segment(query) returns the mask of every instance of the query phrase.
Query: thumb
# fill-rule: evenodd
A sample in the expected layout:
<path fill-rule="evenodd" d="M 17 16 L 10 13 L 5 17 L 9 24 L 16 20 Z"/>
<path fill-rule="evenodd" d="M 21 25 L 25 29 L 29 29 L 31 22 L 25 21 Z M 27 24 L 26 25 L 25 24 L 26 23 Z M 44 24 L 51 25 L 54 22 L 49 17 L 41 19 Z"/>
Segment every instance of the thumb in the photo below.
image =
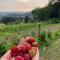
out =
<path fill-rule="evenodd" d="M 37 51 L 36 55 L 31 59 L 34 60 L 39 60 L 39 51 L 37 47 Z"/>

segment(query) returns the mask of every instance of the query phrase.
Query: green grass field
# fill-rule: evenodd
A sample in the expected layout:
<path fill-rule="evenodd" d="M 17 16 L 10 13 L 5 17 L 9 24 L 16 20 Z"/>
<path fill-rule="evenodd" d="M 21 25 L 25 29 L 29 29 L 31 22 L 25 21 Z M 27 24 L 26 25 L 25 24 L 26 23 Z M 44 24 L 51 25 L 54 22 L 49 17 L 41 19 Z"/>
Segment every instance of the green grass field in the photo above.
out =
<path fill-rule="evenodd" d="M 23 36 L 29 34 L 30 35 L 33 31 L 34 33 L 38 33 L 39 30 L 39 27 L 38 26 L 39 26 L 39 23 L 27 23 L 27 24 L 0 25 L 0 50 L 1 50 L 1 44 L 3 44 L 2 46 L 4 46 L 5 50 L 7 50 L 3 53 L 0 52 L 3 55 L 6 51 L 11 48 L 11 46 L 13 46 L 14 41 L 17 42 L 19 36 Z M 41 55 L 42 60 L 60 60 L 60 57 L 59 57 L 60 56 L 60 52 L 59 51 L 60 51 L 60 48 L 59 48 L 60 47 L 60 40 L 57 39 L 60 39 L 60 24 L 45 24 L 45 23 L 43 23 L 41 24 L 40 29 L 41 32 L 43 32 L 43 31 L 46 32 L 46 34 L 48 33 L 49 35 L 51 35 L 51 37 L 47 38 L 47 40 L 52 43 L 48 47 L 45 47 L 45 49 L 44 49 L 44 46 L 40 45 L 41 47 L 40 47 L 40 55 Z M 10 46 L 9 48 L 6 47 Z M 51 34 L 49 32 L 51 32 Z M 51 39 L 49 40 L 49 39 Z M 13 42 L 12 41 L 13 41 Z M 47 43 L 48 43 L 48 42 Z M 4 44 L 5 44 L 5 45 Z M 2 49 L 3 49 L 3 48 Z M 3 51 L 2 52 L 3 52 Z"/>
<path fill-rule="evenodd" d="M 51 46 L 47 48 L 44 52 L 43 56 L 41 56 L 42 60 L 60 60 L 60 39 L 57 40 L 57 41 L 52 44 L 51 45 Z"/>

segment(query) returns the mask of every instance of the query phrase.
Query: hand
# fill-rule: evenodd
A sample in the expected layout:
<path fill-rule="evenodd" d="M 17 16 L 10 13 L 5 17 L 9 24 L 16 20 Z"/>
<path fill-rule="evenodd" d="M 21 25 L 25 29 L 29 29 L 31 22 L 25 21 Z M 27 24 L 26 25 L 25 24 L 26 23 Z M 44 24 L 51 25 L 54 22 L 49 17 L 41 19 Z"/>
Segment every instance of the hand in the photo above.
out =
<path fill-rule="evenodd" d="M 15 60 L 14 56 L 12 59 L 11 56 L 11 51 L 10 49 L 7 53 L 6 52 L 4 56 L 3 54 L 3 56 L 0 60 Z M 33 60 L 39 60 L 39 50 L 37 50 L 37 54 L 31 59 Z"/>
<path fill-rule="evenodd" d="M 14 56 L 12 59 L 11 56 L 11 50 L 8 51 L 8 52 L 4 54 L 2 58 L 0 60 L 15 60 Z M 37 51 L 36 55 L 31 59 L 34 60 L 39 60 L 39 51 L 37 47 Z M 22 39 L 26 40 L 23 38 L 22 37 L 20 41 L 22 45 L 23 44 L 25 43 Z M 20 46 L 19 44 L 18 46 Z"/>
<path fill-rule="evenodd" d="M 31 59 L 34 60 L 39 60 L 39 51 L 37 47 L 37 54 Z"/>
<path fill-rule="evenodd" d="M 11 50 L 8 51 L 8 52 L 4 54 L 2 58 L 0 60 L 11 60 Z"/>

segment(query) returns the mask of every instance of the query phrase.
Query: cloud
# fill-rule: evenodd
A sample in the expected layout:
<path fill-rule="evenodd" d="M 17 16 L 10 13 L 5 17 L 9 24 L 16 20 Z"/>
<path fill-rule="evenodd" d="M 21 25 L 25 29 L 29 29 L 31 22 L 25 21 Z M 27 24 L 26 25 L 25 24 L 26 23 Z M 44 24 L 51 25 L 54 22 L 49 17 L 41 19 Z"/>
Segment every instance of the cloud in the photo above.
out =
<path fill-rule="evenodd" d="M 22 2 L 26 2 L 24 3 L 29 2 L 31 1 L 29 0 L 17 0 L 15 1 Z"/>

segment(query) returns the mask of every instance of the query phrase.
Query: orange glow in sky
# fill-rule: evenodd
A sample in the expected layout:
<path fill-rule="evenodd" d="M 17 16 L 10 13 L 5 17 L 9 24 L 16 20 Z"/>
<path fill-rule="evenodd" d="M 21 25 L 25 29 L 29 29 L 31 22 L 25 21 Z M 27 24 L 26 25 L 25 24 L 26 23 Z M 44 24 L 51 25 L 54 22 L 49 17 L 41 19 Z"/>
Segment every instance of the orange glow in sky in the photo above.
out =
<path fill-rule="evenodd" d="M 45 6 L 48 5 L 49 0 L 0 0 L 0 11 L 15 11 L 24 12 L 31 11 L 32 9 L 36 9 L 34 8 L 40 7 L 40 8 Z"/>

